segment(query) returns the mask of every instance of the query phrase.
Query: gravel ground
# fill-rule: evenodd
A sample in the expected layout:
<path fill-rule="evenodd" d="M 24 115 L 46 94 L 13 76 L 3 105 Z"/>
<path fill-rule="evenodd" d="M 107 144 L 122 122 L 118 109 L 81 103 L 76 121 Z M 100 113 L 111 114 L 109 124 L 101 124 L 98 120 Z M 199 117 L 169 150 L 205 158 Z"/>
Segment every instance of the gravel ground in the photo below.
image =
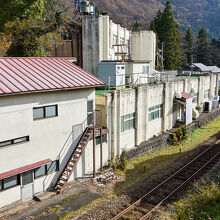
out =
<path fill-rule="evenodd" d="M 110 219 L 114 216 L 121 210 L 125 209 L 130 204 L 138 199 L 160 183 L 183 166 L 185 164 L 192 159 L 201 152 L 208 146 L 215 143 L 220 137 L 220 132 L 194 149 L 188 152 L 180 153 L 179 157 L 171 163 L 154 174 L 147 178 L 143 180 L 138 184 L 130 188 L 122 195 L 113 200 L 108 202 L 92 211 L 90 211 L 79 218 L 79 219 L 83 219 L 100 220 Z M 216 178 L 220 181 L 220 162 L 212 170 L 212 172 L 210 172 L 206 175 L 211 175 L 210 178 Z M 190 186 L 189 184 L 179 195 L 175 197 L 176 201 Z"/>
<path fill-rule="evenodd" d="M 79 183 L 78 185 L 72 186 L 70 185 L 68 189 L 65 190 L 63 194 L 54 196 L 50 199 L 40 202 L 31 201 L 28 208 L 10 217 L 6 218 L 12 220 L 34 219 L 41 220 L 47 219 L 56 220 L 60 217 L 64 216 L 68 212 L 72 212 L 98 198 L 102 197 L 103 193 L 111 192 L 117 182 L 124 181 L 125 177 L 118 176 L 117 180 L 113 181 L 110 183 L 104 185 L 104 187 L 100 187 L 93 184 L 91 180 Z M 129 204 L 138 199 L 149 191 L 154 187 L 164 180 L 178 169 L 191 160 L 208 146 L 216 142 L 220 137 L 220 132 L 204 143 L 192 150 L 184 153 L 179 153 L 179 157 L 171 163 L 154 174 L 146 178 L 139 183 L 134 186 L 127 188 L 125 193 L 116 197 L 105 200 L 95 208 L 93 207 L 88 208 L 88 211 L 79 217 L 74 219 L 97 220 L 102 220 L 109 219 L 121 210 L 125 209 Z M 218 182 L 220 179 L 220 162 L 217 167 L 210 173 L 210 171 L 208 175 L 212 175 L 212 178 L 217 178 Z M 73 198 L 63 203 L 54 213 L 54 210 L 51 211 L 50 208 L 62 203 L 66 199 Z M 77 205 L 78 202 L 81 205 Z"/>

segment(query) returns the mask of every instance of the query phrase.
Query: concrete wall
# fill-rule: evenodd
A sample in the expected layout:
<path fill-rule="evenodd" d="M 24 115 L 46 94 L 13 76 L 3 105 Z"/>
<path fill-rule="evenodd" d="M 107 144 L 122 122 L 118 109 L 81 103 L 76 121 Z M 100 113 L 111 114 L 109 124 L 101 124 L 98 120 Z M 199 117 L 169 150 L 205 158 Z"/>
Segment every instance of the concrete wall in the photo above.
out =
<path fill-rule="evenodd" d="M 212 91 L 216 86 L 216 81 L 219 77 L 213 76 L 192 78 L 178 81 L 168 82 L 161 84 L 143 85 L 136 88 L 117 90 L 111 92 L 106 95 L 105 104 L 107 111 L 107 117 L 112 120 L 107 120 L 108 127 L 111 126 L 111 144 L 113 155 L 120 155 L 123 149 L 129 150 L 139 145 L 143 142 L 149 140 L 151 137 L 156 136 L 167 130 L 173 128 L 180 116 L 182 106 L 178 111 L 174 111 L 174 98 L 181 96 L 182 92 L 190 93 L 191 89 L 194 88 L 195 92 L 198 92 L 198 104 L 203 105 L 204 101 L 204 91 L 203 87 L 209 85 L 210 91 Z M 126 132 L 121 131 L 121 116 L 135 112 L 135 128 Z M 149 108 L 162 104 L 163 108 L 163 117 L 160 117 L 154 120 L 149 121 Z M 191 109 L 187 117 L 187 122 L 191 121 L 193 105 L 189 104 Z M 213 83 L 210 83 L 210 79 L 212 79 Z"/>
<path fill-rule="evenodd" d="M 139 32 L 132 32 L 131 35 L 130 45 L 131 57 L 132 60 L 145 61 L 150 61 L 150 65 L 152 69 L 155 69 L 155 65 L 156 47 L 156 34 L 152 31 L 141 31 Z"/>
<path fill-rule="evenodd" d="M 87 100 L 95 100 L 95 93 L 94 89 L 78 89 L 72 90 L 55 92 L 37 93 L 9 96 L 4 96 L 0 97 L 0 127 L 1 133 L 0 138 L 0 142 L 29 135 L 30 141 L 14 145 L 10 145 L 0 149 L 0 173 L 2 173 L 44 160 L 49 158 L 53 161 L 59 159 L 60 172 L 59 172 L 34 180 L 34 193 L 37 193 L 53 186 L 60 174 L 87 125 Z M 71 180 L 93 172 L 92 141 L 90 141 L 78 164 L 73 176 L 72 175 Z M 33 120 L 33 108 L 58 104 L 58 116 L 44 119 Z M 0 192 L 0 207 L 20 199 L 20 186 Z M 106 142 L 103 146 L 103 164 L 107 165 L 110 155 L 109 147 Z M 99 152 L 100 146 L 96 145 L 96 169 L 100 168 Z M 7 193 L 7 197 L 3 196 Z M 1 198 L 7 198 L 6 200 Z"/>
<path fill-rule="evenodd" d="M 119 44 L 122 39 L 127 43 L 130 38 L 130 32 L 126 29 L 117 24 L 115 24 L 110 20 L 108 15 L 101 15 L 97 17 L 95 16 L 83 16 L 82 21 L 82 27 L 83 61 L 83 68 L 88 71 L 96 75 L 98 74 L 97 63 L 104 60 L 114 60 L 121 59 L 121 57 L 115 57 L 115 47 L 112 46 L 115 44 Z M 115 42 L 113 42 L 113 38 L 115 38 Z"/>

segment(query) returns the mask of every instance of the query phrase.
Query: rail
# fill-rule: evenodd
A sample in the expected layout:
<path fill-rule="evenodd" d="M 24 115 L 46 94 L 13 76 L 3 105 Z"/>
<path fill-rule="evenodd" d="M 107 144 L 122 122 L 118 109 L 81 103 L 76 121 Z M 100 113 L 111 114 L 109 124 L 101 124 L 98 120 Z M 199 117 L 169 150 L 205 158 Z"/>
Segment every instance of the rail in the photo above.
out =
<path fill-rule="evenodd" d="M 114 217 L 113 216 L 112 220 L 116 220 L 126 214 L 137 206 L 139 206 L 144 199 L 148 196 L 154 192 L 160 187 L 179 174 L 185 169 L 191 165 L 194 162 L 200 158 L 211 149 L 220 142 L 220 141 L 217 141 L 217 142 L 208 147 L 208 148 L 201 153 L 192 160 L 185 165 L 173 174 L 166 179 L 151 190 L 150 191 L 135 202 L 132 204 L 127 208 Z M 216 154 L 210 159 L 202 166 L 195 172 L 189 177 L 180 185 L 176 188 L 163 199 L 149 211 L 141 218 L 139 219 L 143 220 L 148 218 L 150 214 L 154 211 L 164 202 L 171 196 L 176 192 L 184 185 L 188 182 L 205 167 L 213 160 L 218 156 L 219 156 L 220 152 L 219 152 Z"/>

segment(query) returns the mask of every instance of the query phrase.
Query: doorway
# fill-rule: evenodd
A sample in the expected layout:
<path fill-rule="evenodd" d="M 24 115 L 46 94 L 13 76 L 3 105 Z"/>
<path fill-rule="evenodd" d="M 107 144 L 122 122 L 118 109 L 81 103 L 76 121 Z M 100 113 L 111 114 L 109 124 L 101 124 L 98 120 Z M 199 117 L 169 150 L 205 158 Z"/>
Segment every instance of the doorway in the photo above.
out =
<path fill-rule="evenodd" d="M 23 201 L 28 201 L 32 199 L 34 194 L 34 190 L 33 177 L 33 171 L 31 170 L 26 172 L 25 172 L 21 174 L 21 196 Z"/>

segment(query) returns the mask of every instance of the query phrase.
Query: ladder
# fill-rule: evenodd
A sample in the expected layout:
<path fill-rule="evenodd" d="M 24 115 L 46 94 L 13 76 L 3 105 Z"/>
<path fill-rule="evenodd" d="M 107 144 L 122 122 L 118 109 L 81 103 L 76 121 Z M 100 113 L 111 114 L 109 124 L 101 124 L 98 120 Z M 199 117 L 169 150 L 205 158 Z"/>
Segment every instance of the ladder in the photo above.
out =
<path fill-rule="evenodd" d="M 55 186 L 55 188 L 57 191 L 57 192 L 61 194 L 64 190 L 64 189 L 68 182 L 77 164 L 83 153 L 89 141 L 93 135 L 93 129 L 96 129 L 92 126 L 88 126 L 85 130 L 70 158 L 64 168 Z"/>

